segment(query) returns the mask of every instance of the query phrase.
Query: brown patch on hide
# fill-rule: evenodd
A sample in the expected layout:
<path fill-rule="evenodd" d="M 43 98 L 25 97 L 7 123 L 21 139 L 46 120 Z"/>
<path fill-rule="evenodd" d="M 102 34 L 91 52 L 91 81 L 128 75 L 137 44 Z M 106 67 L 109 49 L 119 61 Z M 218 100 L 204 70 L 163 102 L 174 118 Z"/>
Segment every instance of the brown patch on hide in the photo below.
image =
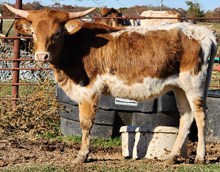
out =
<path fill-rule="evenodd" d="M 172 75 L 179 73 L 180 62 L 183 52 L 180 35 L 182 33 L 178 30 L 173 29 L 169 31 L 162 30 L 156 31 L 150 31 L 145 35 L 135 32 L 125 32 L 121 34 L 117 37 L 113 37 L 110 35 L 100 35 L 103 39 L 109 40 L 107 45 L 100 48 L 92 50 L 90 56 L 94 57 L 89 60 L 85 61 L 88 70 L 92 69 L 95 63 L 98 68 L 99 72 L 104 73 L 109 72 L 113 74 L 130 83 L 138 82 L 142 82 L 144 77 L 148 77 L 165 78 Z"/>
<path fill-rule="evenodd" d="M 92 29 L 94 30 L 95 29 L 106 31 L 110 32 L 111 31 L 118 31 L 122 29 L 123 28 L 125 27 L 121 26 L 115 27 L 107 25 L 102 23 L 94 22 L 83 22 L 83 28 Z"/>
<path fill-rule="evenodd" d="M 181 72 L 190 71 L 191 71 L 191 74 L 198 74 L 198 73 L 201 69 L 201 68 L 203 61 L 201 55 L 201 47 L 199 43 L 199 42 L 192 38 L 190 38 L 183 34 L 181 34 L 181 37 L 183 49 L 183 55 L 181 63 L 180 70 Z"/>
<path fill-rule="evenodd" d="M 195 99 L 193 102 L 195 107 L 195 109 L 201 111 L 199 110 L 203 110 L 204 104 L 204 100 L 201 98 L 197 98 L 199 99 Z"/>

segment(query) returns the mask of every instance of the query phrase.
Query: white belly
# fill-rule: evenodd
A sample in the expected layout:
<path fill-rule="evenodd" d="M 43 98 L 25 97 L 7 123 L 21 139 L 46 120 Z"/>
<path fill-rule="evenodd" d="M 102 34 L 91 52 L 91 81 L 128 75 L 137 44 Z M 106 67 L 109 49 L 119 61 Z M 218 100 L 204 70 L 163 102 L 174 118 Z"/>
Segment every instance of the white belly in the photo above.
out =
<path fill-rule="evenodd" d="M 108 76 L 106 80 L 105 78 L 105 82 L 112 96 L 116 97 L 125 98 L 131 99 L 139 101 L 150 99 L 153 99 L 166 92 L 170 90 L 171 90 L 174 85 L 177 85 L 177 76 L 175 80 L 174 76 L 166 79 L 150 78 L 144 78 L 144 81 L 141 83 L 135 83 L 131 85 L 127 85 L 117 78 L 118 77 L 112 76 Z"/>
<path fill-rule="evenodd" d="M 101 76 L 97 76 L 96 80 L 93 84 L 92 86 L 87 87 L 83 87 L 79 85 L 77 85 L 72 82 L 71 87 L 72 88 L 67 91 L 64 87 L 63 89 L 70 98 L 78 103 L 79 103 L 83 100 L 81 99 L 85 99 L 89 100 L 93 95 L 97 94 L 101 94 L 105 91 L 109 92 L 113 97 L 125 98 L 140 101 L 144 100 L 153 99 L 157 97 L 166 92 L 171 90 L 173 86 L 177 85 L 177 80 L 178 80 L 177 76 L 164 79 L 152 78 L 144 78 L 143 82 L 141 83 L 135 83 L 131 85 L 127 85 L 121 80 L 118 77 L 106 74 Z"/>

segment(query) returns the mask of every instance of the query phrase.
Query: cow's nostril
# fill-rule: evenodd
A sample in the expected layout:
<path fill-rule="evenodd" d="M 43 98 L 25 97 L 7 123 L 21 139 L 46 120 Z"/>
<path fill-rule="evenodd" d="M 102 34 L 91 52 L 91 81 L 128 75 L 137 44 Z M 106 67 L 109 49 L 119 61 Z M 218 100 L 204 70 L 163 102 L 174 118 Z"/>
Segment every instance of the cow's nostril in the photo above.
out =
<path fill-rule="evenodd" d="M 35 56 L 36 61 L 49 61 L 50 58 L 50 54 L 47 52 L 37 52 L 36 51 Z"/>
<path fill-rule="evenodd" d="M 48 60 L 49 59 L 49 55 L 47 53 L 44 58 L 44 60 Z"/>

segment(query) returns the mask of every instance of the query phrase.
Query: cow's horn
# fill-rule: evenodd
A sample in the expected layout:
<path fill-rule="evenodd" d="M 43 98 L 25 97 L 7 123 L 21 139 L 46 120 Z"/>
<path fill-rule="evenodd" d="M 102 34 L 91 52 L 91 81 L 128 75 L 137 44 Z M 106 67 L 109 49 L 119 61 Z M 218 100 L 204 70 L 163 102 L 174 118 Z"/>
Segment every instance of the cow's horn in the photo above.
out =
<path fill-rule="evenodd" d="M 85 11 L 79 12 L 69 12 L 69 19 L 79 18 L 84 16 L 94 11 L 96 8 L 91 8 Z"/>
<path fill-rule="evenodd" d="M 4 4 L 9 10 L 15 14 L 16 14 L 24 18 L 28 18 L 29 14 L 29 12 L 24 10 L 17 9 L 7 4 Z"/>

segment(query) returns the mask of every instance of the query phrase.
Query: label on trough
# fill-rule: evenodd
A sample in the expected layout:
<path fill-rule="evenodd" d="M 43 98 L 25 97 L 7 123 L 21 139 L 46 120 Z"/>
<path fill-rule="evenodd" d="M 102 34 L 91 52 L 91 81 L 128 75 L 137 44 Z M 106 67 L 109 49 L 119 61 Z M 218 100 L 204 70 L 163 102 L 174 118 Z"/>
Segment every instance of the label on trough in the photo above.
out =
<path fill-rule="evenodd" d="M 121 98 L 115 98 L 115 104 L 118 105 L 132 106 L 138 106 L 138 102 L 134 100 L 125 99 Z"/>

